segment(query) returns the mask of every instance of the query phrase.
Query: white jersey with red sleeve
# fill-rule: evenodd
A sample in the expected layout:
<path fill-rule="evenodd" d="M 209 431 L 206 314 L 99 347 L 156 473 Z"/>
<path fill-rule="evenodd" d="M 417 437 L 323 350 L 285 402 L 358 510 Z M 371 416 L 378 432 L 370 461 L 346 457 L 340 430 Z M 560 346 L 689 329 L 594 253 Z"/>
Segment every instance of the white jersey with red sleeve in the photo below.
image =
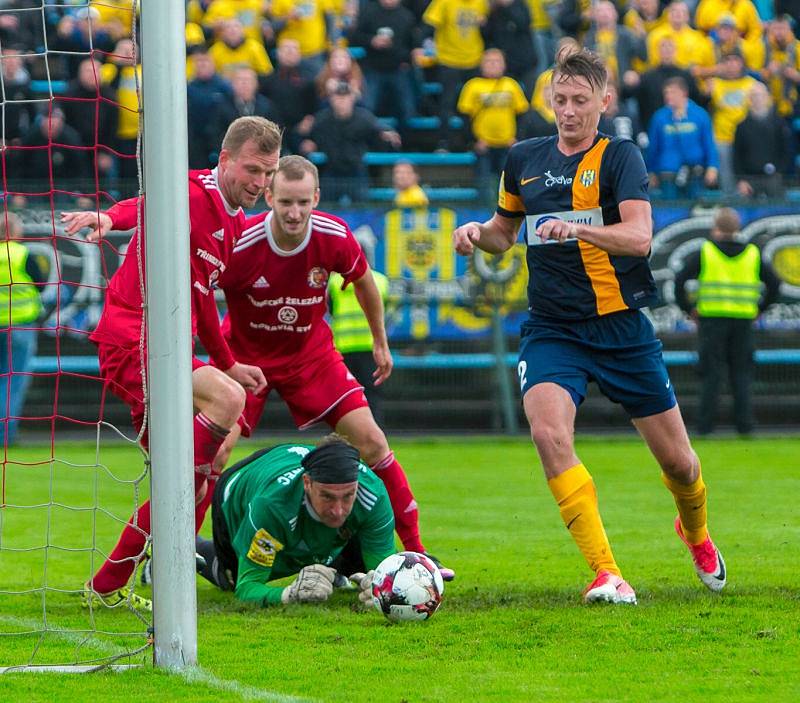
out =
<path fill-rule="evenodd" d="M 236 240 L 244 227 L 245 217 L 241 208 L 233 208 L 227 204 L 218 186 L 216 171 L 198 170 L 189 172 L 190 253 L 191 288 L 191 314 L 192 334 L 199 336 L 207 351 L 221 368 L 230 368 L 234 360 L 220 332 L 218 315 L 214 299 L 214 289 L 219 278 L 226 269 Z M 142 301 L 137 253 L 140 231 L 136 231 L 130 241 L 126 255 L 120 267 L 110 280 L 102 318 L 91 338 L 96 342 L 104 342 L 126 347 L 138 343 L 142 316 Z M 129 229 L 137 225 L 137 198 L 119 202 L 108 210 L 114 229 Z"/>
<path fill-rule="evenodd" d="M 228 313 L 221 328 L 237 360 L 259 366 L 264 370 L 301 366 L 310 359 L 334 351 L 332 333 L 324 317 L 327 311 L 327 286 L 329 273 L 335 271 L 342 275 L 345 285 L 362 277 L 368 270 L 368 264 L 361 248 L 346 223 L 342 219 L 327 213 L 313 210 L 304 240 L 292 252 L 278 248 L 271 229 L 272 212 L 248 219 L 245 230 L 236 245 L 227 270 L 220 281 L 228 303 Z"/>

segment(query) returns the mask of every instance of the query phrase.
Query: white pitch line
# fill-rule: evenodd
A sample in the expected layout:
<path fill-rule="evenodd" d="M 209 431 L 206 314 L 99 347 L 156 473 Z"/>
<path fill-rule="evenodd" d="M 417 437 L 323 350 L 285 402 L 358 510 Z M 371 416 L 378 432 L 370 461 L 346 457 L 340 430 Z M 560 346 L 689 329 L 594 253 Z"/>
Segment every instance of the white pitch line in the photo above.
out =
<path fill-rule="evenodd" d="M 191 684 L 202 684 L 223 691 L 235 694 L 246 700 L 263 701 L 270 703 L 313 703 L 314 699 L 297 697 L 270 691 L 253 686 L 247 685 L 235 680 L 222 679 L 198 666 L 179 670 L 173 669 L 165 669 L 165 671 L 180 678 Z M 130 651 L 104 641 L 99 638 L 76 633 L 48 631 L 47 634 L 75 644 L 89 645 L 107 656 L 126 655 Z M 13 626 L 34 630 L 42 626 L 40 621 L 18 618 L 11 616 L 0 615 L 0 621 Z"/>

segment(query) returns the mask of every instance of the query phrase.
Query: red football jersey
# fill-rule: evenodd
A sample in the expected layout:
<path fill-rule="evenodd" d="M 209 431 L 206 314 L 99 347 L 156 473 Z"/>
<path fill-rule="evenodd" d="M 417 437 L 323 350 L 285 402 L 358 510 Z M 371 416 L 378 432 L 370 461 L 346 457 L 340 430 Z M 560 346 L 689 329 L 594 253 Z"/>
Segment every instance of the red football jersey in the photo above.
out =
<path fill-rule="evenodd" d="M 241 208 L 234 209 L 226 203 L 218 186 L 216 170 L 189 171 L 190 257 L 191 283 L 191 314 L 192 336 L 197 335 L 218 366 L 227 370 L 235 361 L 221 334 L 218 313 L 214 299 L 214 290 L 220 277 L 226 269 L 234 244 L 245 225 L 245 216 Z M 139 232 L 135 231 L 123 262 L 109 282 L 103 315 L 92 337 L 93 341 L 110 343 L 125 347 L 138 344 L 142 315 L 142 303 L 137 255 Z M 123 230 L 135 227 L 137 222 L 137 198 L 119 202 L 106 212 L 112 219 L 114 229 Z"/>
<path fill-rule="evenodd" d="M 271 231 L 271 211 L 248 219 L 245 230 L 236 244 L 227 270 L 219 282 L 226 296 L 229 311 L 222 324 L 223 333 L 237 360 L 267 369 L 302 365 L 306 360 L 333 350 L 332 332 L 324 317 L 327 311 L 327 288 L 329 272 L 340 272 L 346 285 L 364 275 L 368 269 L 366 258 L 346 223 L 341 219 L 325 212 L 313 211 L 305 238 L 292 252 L 279 249 Z"/>

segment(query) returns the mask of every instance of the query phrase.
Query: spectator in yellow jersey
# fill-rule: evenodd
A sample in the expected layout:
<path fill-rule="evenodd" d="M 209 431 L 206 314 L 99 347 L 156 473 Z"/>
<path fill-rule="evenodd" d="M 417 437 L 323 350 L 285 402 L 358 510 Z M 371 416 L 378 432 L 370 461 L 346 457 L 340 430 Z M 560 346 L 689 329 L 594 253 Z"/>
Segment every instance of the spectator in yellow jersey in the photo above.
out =
<path fill-rule="evenodd" d="M 471 79 L 463 87 L 458 102 L 457 110 L 469 117 L 475 143 L 473 148 L 477 156 L 477 172 L 481 185 L 487 186 L 491 178 L 500 174 L 510 146 L 516 141 L 517 116 L 527 111 L 528 102 L 519 85 L 515 80 L 505 75 L 505 61 L 502 52 L 497 49 L 489 49 L 483 53 L 480 66 L 480 76 Z"/>
<path fill-rule="evenodd" d="M 721 64 L 719 77 L 710 80 L 710 88 L 712 123 L 720 160 L 720 186 L 723 191 L 729 194 L 733 192 L 735 185 L 733 170 L 733 142 L 737 125 L 747 116 L 749 104 L 749 93 L 757 81 L 750 76 L 744 75 L 744 63 L 740 52 L 734 51 L 725 56 Z"/>
<path fill-rule="evenodd" d="M 219 74 L 229 75 L 236 69 L 242 67 L 249 67 L 262 77 L 272 73 L 273 68 L 263 44 L 246 36 L 241 22 L 237 19 L 230 19 L 223 22 L 218 41 L 214 42 L 209 51 Z"/>
<path fill-rule="evenodd" d="M 301 70 L 305 76 L 313 79 L 323 67 L 328 43 L 326 18 L 331 14 L 331 0 L 273 0 L 270 10 L 272 25 L 279 43 L 282 39 L 296 39 L 299 43 L 302 57 Z"/>
<path fill-rule="evenodd" d="M 266 19 L 266 12 L 270 3 L 265 0 L 212 0 L 208 5 L 206 10 L 202 17 L 202 24 L 205 30 L 220 34 L 225 20 L 236 19 L 240 21 L 248 38 L 263 44 L 265 39 L 264 33 L 265 25 L 271 39 L 271 29 Z"/>
<path fill-rule="evenodd" d="M 798 99 L 798 84 L 800 84 L 800 43 L 796 38 L 792 30 L 792 18 L 786 14 L 776 18 L 769 24 L 764 42 L 765 48 L 764 68 L 761 73 L 762 78 L 766 81 L 775 104 L 778 114 L 784 118 L 792 115 Z"/>
<path fill-rule="evenodd" d="M 487 20 L 488 8 L 487 0 L 432 0 L 423 16 L 423 20 L 433 31 L 433 43 L 438 64 L 437 77 L 442 86 L 439 115 L 441 122 L 439 140 L 439 148 L 444 149 L 449 148 L 449 119 L 453 114 L 459 92 L 465 82 L 476 75 L 484 47 L 481 28 Z"/>
<path fill-rule="evenodd" d="M 107 63 L 100 68 L 102 81 L 116 91 L 116 101 L 118 108 L 118 113 L 116 130 L 117 174 L 120 182 L 118 188 L 124 197 L 129 197 L 138 191 L 138 169 L 136 157 L 136 150 L 139 127 L 140 88 L 142 79 L 142 68 L 137 58 L 135 45 L 131 39 L 122 39 L 117 44 Z"/>
<path fill-rule="evenodd" d="M 518 122 L 517 137 L 518 141 L 538 137 L 551 136 L 557 134 L 557 127 L 555 123 L 555 115 L 551 103 L 552 88 L 549 79 L 542 87 L 541 91 L 535 96 L 531 103 L 531 109 L 519 118 Z"/>
<path fill-rule="evenodd" d="M 419 184 L 419 174 L 415 166 L 410 161 L 399 161 L 393 166 L 392 181 L 395 191 L 394 204 L 401 208 L 427 208 L 429 203 L 428 196 Z"/>
<path fill-rule="evenodd" d="M 134 10 L 134 0 L 91 0 L 90 7 L 97 10 L 99 21 L 107 32 L 116 40 L 132 36 L 132 30 Z"/>
<path fill-rule="evenodd" d="M 738 51 L 742 54 L 746 68 L 752 71 L 758 71 L 763 67 L 764 57 L 764 49 L 763 42 L 746 42 L 740 35 L 737 29 L 735 18 L 730 14 L 721 16 L 714 31 L 710 36 L 714 50 L 715 58 L 715 65 L 710 67 L 698 67 L 695 72 L 698 77 L 711 77 L 720 73 L 722 60 L 724 56 L 734 51 Z"/>
<path fill-rule="evenodd" d="M 635 57 L 643 61 L 646 57 L 645 42 L 626 27 L 618 25 L 618 13 L 613 3 L 608 0 L 601 0 L 592 6 L 592 26 L 584 38 L 583 44 L 603 58 L 608 68 L 610 80 L 619 87 L 633 87 L 639 83 L 639 76 L 633 69 L 632 63 Z"/>
<path fill-rule="evenodd" d="M 646 43 L 646 39 L 649 33 L 666 22 L 665 14 L 661 10 L 660 0 L 632 0 L 629 8 L 623 16 L 622 24 L 630 30 L 642 41 Z M 646 59 L 644 60 L 634 57 L 632 61 L 632 68 L 639 74 L 643 73 L 647 67 Z"/>
<path fill-rule="evenodd" d="M 649 64 L 654 67 L 657 62 L 659 42 L 665 37 L 670 37 L 674 39 L 676 47 L 676 58 L 675 62 L 679 67 L 693 69 L 697 66 L 713 66 L 715 61 L 712 43 L 706 35 L 690 26 L 690 13 L 686 2 L 678 0 L 670 4 L 666 12 L 667 22 L 653 29 L 647 38 L 647 52 Z"/>
<path fill-rule="evenodd" d="M 756 43 L 761 41 L 763 35 L 762 24 L 757 9 L 751 0 L 700 0 L 695 10 L 695 28 L 707 33 L 714 31 L 722 17 L 728 15 L 733 16 L 738 34 L 743 37 L 746 43 Z"/>

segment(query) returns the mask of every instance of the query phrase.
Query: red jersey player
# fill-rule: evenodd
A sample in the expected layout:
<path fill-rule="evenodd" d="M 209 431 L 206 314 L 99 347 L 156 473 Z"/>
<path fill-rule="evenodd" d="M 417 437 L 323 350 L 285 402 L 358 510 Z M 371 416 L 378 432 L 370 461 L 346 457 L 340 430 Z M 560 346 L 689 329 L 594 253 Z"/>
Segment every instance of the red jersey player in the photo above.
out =
<path fill-rule="evenodd" d="M 393 365 L 384 325 L 382 301 L 365 257 L 346 223 L 337 217 L 314 209 L 320 200 L 317 167 L 298 155 L 283 157 L 265 196 L 272 211 L 250 219 L 220 280 L 229 307 L 221 329 L 236 358 L 261 368 L 269 385 L 265 393 L 248 392 L 244 414 L 244 433 L 259 422 L 270 390 L 276 389 L 288 406 L 298 427 L 303 430 L 321 420 L 349 439 L 386 486 L 394 512 L 397 532 L 407 550 L 425 552 L 419 533 L 417 505 L 404 472 L 372 414 L 360 384 L 347 369 L 340 353 L 334 347 L 331 330 L 324 318 L 327 310 L 327 286 L 329 271 L 341 273 L 345 285 L 352 284 L 373 335 L 373 353 L 377 368 L 373 375 L 377 386 L 389 377 Z M 241 428 L 235 427 L 216 458 L 222 468 L 238 438 Z M 454 575 L 451 569 L 442 568 L 443 576 L 449 581 Z"/>
<path fill-rule="evenodd" d="M 192 334 L 199 337 L 215 365 L 207 365 L 195 357 L 192 361 L 193 402 L 198 414 L 194 417 L 194 443 L 196 527 L 199 531 L 214 488 L 208 482 L 214 457 L 244 408 L 246 388 L 258 393 L 266 387 L 262 370 L 236 361 L 222 335 L 214 295 L 217 280 L 224 271 L 246 219 L 241 207 L 253 207 L 269 184 L 278 162 L 282 135 L 276 124 L 259 117 L 242 117 L 232 123 L 224 136 L 217 169 L 189 172 L 189 182 Z M 90 338 L 98 347 L 101 374 L 109 389 L 129 405 L 135 428 L 141 429 L 144 418 L 141 357 L 139 347 L 143 316 L 138 257 L 139 231 L 132 237 L 125 260 L 109 282 L 102 318 Z M 113 605 L 130 596 L 125 586 L 143 553 L 150 526 L 150 501 L 144 503 L 123 531 L 118 544 L 87 587 L 85 598 L 98 594 L 106 604 Z M 127 230 L 137 225 L 137 198 L 118 203 L 105 213 L 89 212 L 64 213 L 61 218 L 69 235 L 89 226 L 91 241 L 101 238 L 108 230 Z M 150 602 L 133 595 L 133 606 L 150 610 Z"/>

